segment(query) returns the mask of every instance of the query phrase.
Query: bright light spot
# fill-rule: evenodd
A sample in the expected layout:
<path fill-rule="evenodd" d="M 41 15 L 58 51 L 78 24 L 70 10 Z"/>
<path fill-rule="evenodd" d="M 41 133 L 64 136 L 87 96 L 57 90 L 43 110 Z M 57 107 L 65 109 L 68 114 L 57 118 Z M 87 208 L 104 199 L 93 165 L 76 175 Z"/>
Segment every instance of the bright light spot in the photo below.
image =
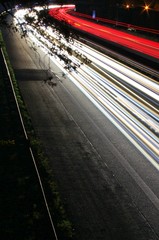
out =
<path fill-rule="evenodd" d="M 149 10 L 149 6 L 147 5 L 146 4 L 144 8 L 147 12 Z"/>

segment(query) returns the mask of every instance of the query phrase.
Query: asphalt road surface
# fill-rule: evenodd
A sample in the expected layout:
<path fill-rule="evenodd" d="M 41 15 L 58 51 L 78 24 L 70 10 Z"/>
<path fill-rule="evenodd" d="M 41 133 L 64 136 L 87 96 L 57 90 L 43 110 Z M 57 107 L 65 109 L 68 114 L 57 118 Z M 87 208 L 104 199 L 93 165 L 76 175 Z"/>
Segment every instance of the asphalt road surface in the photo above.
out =
<path fill-rule="evenodd" d="M 60 69 L 54 64 L 49 62 L 48 57 L 39 49 L 35 52 L 32 47 L 32 43 L 28 43 L 17 34 L 12 34 L 8 32 L 4 32 L 4 38 L 6 42 L 7 48 L 20 88 L 23 97 L 30 115 L 37 134 L 41 140 L 51 163 L 54 175 L 58 185 L 67 214 L 73 224 L 75 234 L 74 239 L 79 240 L 144 240 L 159 239 L 159 190 L 158 186 L 159 178 L 158 171 L 148 161 L 120 132 L 77 88 L 69 79 L 68 76 L 63 77 Z M 53 73 L 52 85 L 50 81 L 46 81 L 50 75 L 47 70 L 50 66 Z"/>

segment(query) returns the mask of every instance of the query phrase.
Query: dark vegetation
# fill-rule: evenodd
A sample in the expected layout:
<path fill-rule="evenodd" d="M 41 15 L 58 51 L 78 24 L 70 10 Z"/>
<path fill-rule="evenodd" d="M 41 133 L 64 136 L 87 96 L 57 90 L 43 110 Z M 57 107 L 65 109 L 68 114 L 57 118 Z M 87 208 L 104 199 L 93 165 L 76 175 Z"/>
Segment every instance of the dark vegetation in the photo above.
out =
<path fill-rule="evenodd" d="M 42 146 L 36 137 L 32 126 L 30 118 L 27 112 L 18 88 L 12 69 L 6 54 L 6 56 L 18 102 L 29 137 L 29 141 L 27 141 L 24 135 L 13 94 L 6 69 L 3 61 L 2 54 L 0 54 L 0 134 L 0 157 L 1 161 L 0 176 L 1 189 L 0 208 L 0 235 L 1 239 L 17 239 L 28 239 L 32 240 L 37 239 L 54 239 L 53 235 L 53 231 L 51 226 L 43 197 L 29 149 L 31 145 L 40 174 L 49 206 L 58 236 L 61 239 L 72 239 L 72 228 L 70 222 L 67 220 L 64 209 L 61 202 L 60 197 L 46 158 L 42 150 Z M 1 38 L 1 44 L 3 47 L 4 52 L 5 50 L 4 45 Z"/>

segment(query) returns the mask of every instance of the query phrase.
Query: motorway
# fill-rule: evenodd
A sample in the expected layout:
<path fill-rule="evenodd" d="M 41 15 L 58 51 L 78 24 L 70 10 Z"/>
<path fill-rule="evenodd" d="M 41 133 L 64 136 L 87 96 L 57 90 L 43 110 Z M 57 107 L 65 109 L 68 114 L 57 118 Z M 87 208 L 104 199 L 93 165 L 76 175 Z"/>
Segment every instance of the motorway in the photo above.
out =
<path fill-rule="evenodd" d="M 30 32 L 28 38 L 22 40 L 18 34 L 4 33 L 8 51 L 17 77 L 22 94 L 32 119 L 36 132 L 42 141 L 53 167 L 53 171 L 59 186 L 60 192 L 64 199 L 67 211 L 74 224 L 78 239 L 105 239 L 104 235 L 109 239 L 158 239 L 159 233 L 159 225 L 158 221 L 159 213 L 158 165 L 157 158 L 158 150 L 157 146 L 158 142 L 157 105 L 158 97 L 157 93 L 158 89 L 156 82 L 113 60 L 96 52 L 96 55 L 91 53 L 92 49 L 78 43 L 74 41 L 74 52 L 71 58 L 71 66 L 67 69 L 65 62 L 60 60 L 56 54 L 50 57 L 50 43 L 46 38 L 44 42 L 39 40 L 38 34 Z M 85 57 L 81 59 L 81 50 Z M 83 63 L 83 59 L 87 59 L 87 63 Z M 140 144 L 141 139 L 145 140 Z M 138 140 L 133 141 L 134 137 Z M 49 80 L 50 74 L 52 78 Z"/>
<path fill-rule="evenodd" d="M 44 29 L 41 26 L 39 30 L 34 30 L 32 26 L 27 29 L 30 38 L 34 44 L 34 47 L 39 46 L 44 49 L 45 53 L 55 54 L 54 52 L 56 47 L 56 55 L 57 53 L 64 58 L 70 60 L 69 67 L 65 60 L 61 62 L 59 58 L 58 66 L 64 71 L 66 65 L 69 70 L 69 76 L 77 87 L 106 115 L 142 152 L 159 171 L 158 159 L 159 153 L 158 139 L 159 133 L 158 119 L 159 111 L 158 112 L 159 104 L 159 84 L 154 80 L 124 65 L 76 40 L 70 43 L 60 36 L 60 40 L 58 37 L 58 33 L 53 32 L 51 28 Z M 71 49 L 71 54 L 68 54 L 68 48 Z M 89 63 L 82 64 L 84 59 Z M 52 43 L 56 41 L 53 47 Z M 39 33 L 43 30 L 43 34 Z M 61 45 L 62 50 L 59 49 Z M 65 71 L 66 75 L 68 72 Z"/>

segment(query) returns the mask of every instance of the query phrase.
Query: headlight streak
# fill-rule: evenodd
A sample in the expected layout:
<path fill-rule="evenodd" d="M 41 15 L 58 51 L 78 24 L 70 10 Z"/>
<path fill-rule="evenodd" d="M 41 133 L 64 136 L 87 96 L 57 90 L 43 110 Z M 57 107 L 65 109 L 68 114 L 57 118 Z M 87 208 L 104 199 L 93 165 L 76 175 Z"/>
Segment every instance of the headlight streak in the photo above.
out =
<path fill-rule="evenodd" d="M 98 79 L 98 83 L 100 84 L 102 88 L 108 89 L 111 93 L 115 92 L 116 96 L 116 100 L 117 100 L 117 96 L 118 94 L 118 99 L 122 98 L 126 103 L 126 99 L 128 103 L 129 101 L 130 106 L 133 106 L 132 111 L 132 115 L 136 114 L 136 118 L 140 118 L 140 121 L 145 124 L 146 123 L 148 128 L 152 129 L 150 130 L 156 133 L 154 134 L 158 134 L 159 132 L 158 119 L 158 115 L 154 115 L 149 109 L 145 109 L 144 106 L 145 105 L 142 105 L 134 98 L 126 92 L 123 91 L 123 89 L 117 88 L 119 87 L 109 82 L 106 78 L 102 78 L 102 76 L 98 76 L 100 75 L 96 76 L 96 79 Z M 130 108 L 127 103 L 127 110 L 130 111 Z M 93 70 L 93 72 L 92 79 L 94 74 L 95 76 L 96 74 Z M 87 66 L 87 71 L 88 73 L 89 69 Z M 151 121 L 148 121 L 148 119 L 151 119 Z M 141 117 L 141 118 L 139 117 L 140 115 Z"/>
<path fill-rule="evenodd" d="M 143 123 L 141 124 L 146 124 L 151 130 L 152 131 L 153 130 L 156 134 L 159 133 L 159 129 L 158 122 L 153 119 L 152 118 L 150 122 L 149 120 L 148 122 L 149 112 L 144 112 L 140 105 L 137 105 L 135 101 L 132 101 L 127 95 L 122 92 L 116 87 L 116 88 L 108 82 L 106 82 L 106 79 L 102 78 L 96 76 L 94 71 L 92 71 L 87 65 L 87 69 L 85 69 L 85 72 L 83 72 L 85 79 L 90 79 L 90 82 L 94 83 L 99 87 L 99 91 L 106 93 L 112 97 L 113 98 L 120 104 L 122 104 L 124 108 L 125 108 L 133 115 Z M 82 70 L 80 69 L 77 71 L 81 72 Z M 151 121 L 151 125 L 150 127 L 150 123 Z M 87 76 L 86 74 L 87 72 Z"/>
<path fill-rule="evenodd" d="M 76 50 L 88 56 L 93 62 L 90 67 L 83 65 L 75 72 L 68 73 L 64 68 L 65 67 L 65 63 L 55 56 L 48 56 L 63 72 L 67 73 L 69 78 L 103 113 L 106 117 L 110 119 L 113 123 L 147 158 L 159 171 L 159 164 L 157 163 L 159 155 L 159 144 L 158 140 L 159 128 L 157 121 L 158 120 L 157 109 L 149 106 L 144 100 L 140 101 L 140 96 L 136 100 L 136 95 L 130 93 L 125 86 L 120 89 L 119 84 L 115 85 L 115 78 L 112 82 L 100 74 L 103 69 L 108 70 L 106 75 L 110 72 L 121 78 L 123 82 L 127 82 L 135 88 L 136 88 L 148 95 L 156 101 L 158 101 L 158 97 L 159 86 L 148 78 L 143 75 L 139 75 L 139 73 L 96 51 L 80 43 L 81 47 L 75 40 L 75 44 L 71 46 Z M 28 35 L 37 46 L 40 46 L 45 53 L 51 53 L 50 49 L 52 43 L 31 27 Z M 74 63 L 79 63 L 79 60 L 74 57 L 68 55 Z M 56 37 L 55 31 L 51 34 L 51 30 L 47 29 L 47 33 L 53 36 Z M 100 68 L 100 73 L 94 69 Z M 66 41 L 61 38 L 61 42 Z M 93 64 L 97 68 L 93 69 Z M 40 41 L 37 39 L 40 38 Z"/>
<path fill-rule="evenodd" d="M 142 109 L 142 111 L 146 112 L 147 114 L 156 120 L 158 120 L 158 112 L 156 112 L 156 108 L 149 104 L 131 90 L 126 86 L 125 86 L 114 78 L 112 76 L 111 78 L 109 74 L 104 74 L 104 78 L 103 76 L 98 74 L 99 75 L 97 75 L 94 70 L 94 75 L 96 75 L 96 78 L 100 79 L 100 81 L 101 85 L 108 86 L 112 86 L 110 87 L 116 90 L 114 91 L 118 91 L 123 96 L 138 107 Z"/>
<path fill-rule="evenodd" d="M 159 101 L 159 85 L 156 83 L 155 83 L 145 76 L 142 76 L 142 74 L 139 75 L 136 71 L 128 68 L 129 67 L 124 66 L 120 63 L 115 61 L 116 60 L 110 59 L 108 56 L 107 58 L 93 50 L 88 47 L 88 50 L 86 47 L 82 47 L 82 49 L 85 53 L 92 61 L 92 62 L 97 64 L 100 66 L 101 66 L 108 71 L 112 72 L 119 77 L 121 77 L 124 81 L 128 82 L 128 83 L 141 91 L 142 91 L 151 97 L 158 101 Z"/>
<path fill-rule="evenodd" d="M 112 77 L 111 78 L 109 74 L 105 74 L 105 72 L 104 71 L 104 75 L 97 73 L 95 70 L 91 69 L 92 72 L 93 70 L 93 76 L 94 74 L 102 86 L 112 86 L 110 87 L 116 90 L 114 91 L 118 91 L 123 96 L 131 102 L 140 108 L 145 112 L 151 117 L 158 121 L 158 112 L 155 108 L 140 97 L 133 92 L 126 86 L 123 85 L 118 81 Z M 87 66 L 87 71 L 88 73 L 89 69 Z"/>
<path fill-rule="evenodd" d="M 142 132 L 142 135 L 144 135 L 145 139 L 148 139 L 147 145 L 149 145 L 152 149 L 154 145 L 156 147 L 152 150 L 156 152 L 156 154 L 159 154 L 157 142 L 158 138 L 153 134 L 142 124 L 137 119 L 133 117 L 133 115 L 129 113 L 130 108 L 128 103 L 128 110 L 126 110 L 125 109 L 126 104 L 123 98 L 122 100 L 124 104 L 121 104 L 121 100 L 120 102 L 116 96 L 115 99 L 104 91 L 94 82 L 87 76 L 84 73 L 83 75 L 83 80 L 82 84 L 87 86 L 88 92 L 91 88 L 91 94 L 96 97 L 99 101 L 101 101 L 105 108 L 108 108 L 110 112 L 111 111 L 114 109 L 113 113 L 117 118 L 117 114 L 118 112 L 118 116 L 122 116 L 123 117 L 119 120 L 122 122 L 126 118 L 125 125 L 129 124 L 128 123 L 134 126 L 134 128 L 138 129 L 138 132 L 136 132 L 136 135 L 140 135 L 137 133 Z M 141 134 L 140 137 L 141 139 Z M 110 104 L 110 108 L 109 106 Z M 124 109 L 123 107 L 124 105 Z M 127 124 L 126 123 L 127 120 Z M 150 145 L 149 144 L 150 141 Z"/>

